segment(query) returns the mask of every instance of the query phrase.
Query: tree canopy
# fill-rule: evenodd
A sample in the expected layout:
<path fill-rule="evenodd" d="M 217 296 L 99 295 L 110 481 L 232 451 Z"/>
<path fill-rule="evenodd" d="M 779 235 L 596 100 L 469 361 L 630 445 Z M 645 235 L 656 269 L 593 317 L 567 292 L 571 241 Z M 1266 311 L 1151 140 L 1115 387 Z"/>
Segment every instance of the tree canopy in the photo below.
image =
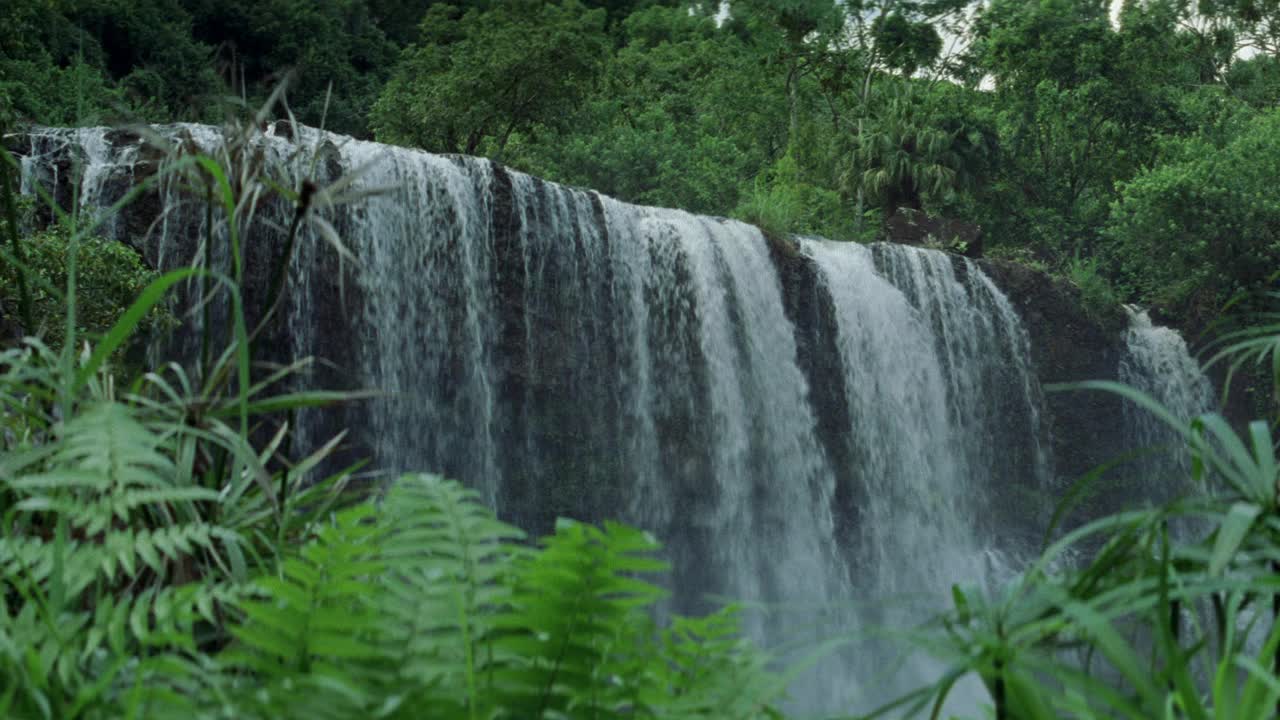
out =
<path fill-rule="evenodd" d="M 603 10 L 589 10 L 576 0 L 547 3 L 530 0 L 512 0 L 484 10 L 438 3 L 429 9 L 420 25 L 421 43 L 406 50 L 398 67 L 372 111 L 373 125 L 380 139 L 442 152 L 503 152 L 513 133 L 543 127 L 556 130 L 568 123 L 573 107 L 584 98 L 594 84 L 608 49 Z"/>

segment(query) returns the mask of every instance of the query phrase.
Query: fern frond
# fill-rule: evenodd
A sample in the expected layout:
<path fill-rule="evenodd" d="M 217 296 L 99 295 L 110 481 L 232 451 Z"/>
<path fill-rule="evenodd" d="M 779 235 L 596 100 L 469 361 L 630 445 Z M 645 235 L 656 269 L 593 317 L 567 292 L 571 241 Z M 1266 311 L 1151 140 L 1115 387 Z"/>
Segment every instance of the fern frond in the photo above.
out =
<path fill-rule="evenodd" d="M 635 619 L 644 617 L 641 611 L 661 598 L 665 592 L 637 576 L 664 571 L 667 565 L 652 557 L 659 545 L 644 532 L 610 522 L 602 529 L 561 519 L 554 535 L 546 539 L 542 552 L 522 567 L 512 589 L 511 609 L 498 624 L 508 630 L 495 644 L 516 662 L 499 674 L 499 688 L 511 713 L 524 717 L 541 717 L 548 713 L 585 717 L 616 714 L 631 703 L 630 680 L 615 672 L 636 639 L 629 633 Z"/>
<path fill-rule="evenodd" d="M 106 533 L 102 540 L 105 551 L 102 568 L 104 574 L 110 579 L 114 579 L 118 568 L 130 576 L 135 575 L 138 561 L 158 573 L 164 572 L 171 562 L 175 564 L 201 552 L 216 553 L 219 534 L 206 523 L 188 523 L 150 530 L 146 528 L 136 531 L 132 529 Z"/>
<path fill-rule="evenodd" d="M 221 669 L 206 656 L 197 654 L 190 656 L 174 653 L 165 653 L 143 658 L 123 669 L 115 685 L 122 689 L 118 701 L 119 705 L 132 710 L 132 717 L 159 720 L 196 720 L 237 716 L 230 704 L 221 694 Z"/>
<path fill-rule="evenodd" d="M 318 693 L 329 700 L 316 704 L 317 712 L 342 708 L 345 712 L 358 714 L 373 700 L 361 689 L 377 682 L 353 682 L 360 674 L 351 670 L 362 661 L 375 660 L 382 654 L 379 642 L 377 578 L 384 572 L 380 543 L 383 532 L 374 522 L 376 509 L 367 504 L 344 510 L 296 555 L 285 560 L 278 574 L 256 582 L 258 597 L 239 603 L 245 620 L 231 631 L 239 644 L 223 658 L 233 665 L 255 671 L 267 685 L 265 691 L 279 708 L 285 700 L 312 703 Z M 309 697 L 301 698 L 304 687 Z"/>
<path fill-rule="evenodd" d="M 145 519 L 171 521 L 164 507 L 168 503 L 184 503 L 209 497 L 192 488 L 174 488 L 168 477 L 172 474 L 173 464 L 158 448 L 159 440 L 135 419 L 129 409 L 116 403 L 105 402 L 91 407 L 68 422 L 51 455 L 44 459 L 45 470 L 8 480 L 9 489 L 23 499 L 17 506 L 20 510 L 37 513 L 55 513 L 66 517 L 79 529 L 89 534 L 99 533 L 119 523 L 129 523 L 136 511 L 145 513 Z"/>
<path fill-rule="evenodd" d="M 390 572 L 386 576 L 384 609 L 390 621 L 386 638 L 403 678 L 414 685 L 434 688 L 431 701 L 468 709 L 474 716 L 493 699 L 486 691 L 495 661 L 492 645 L 495 619 L 508 601 L 508 581 L 516 559 L 524 556 L 528 550 L 514 543 L 524 538 L 524 532 L 498 521 L 474 491 L 434 475 L 405 476 L 394 483 L 383 503 L 382 521 L 388 529 L 384 548 Z"/>
<path fill-rule="evenodd" d="M 663 661 L 653 666 L 654 694 L 645 694 L 645 704 L 656 710 L 656 716 L 675 718 L 758 718 L 770 716 L 770 703 L 776 701 L 776 686 L 766 669 L 766 658 L 741 637 L 736 607 L 731 606 L 701 618 L 676 617 L 663 635 L 661 652 Z"/>
<path fill-rule="evenodd" d="M 39 537 L 15 536 L 0 539 L 0 580 L 6 586 L 28 595 L 44 596 L 49 593 L 48 587 L 58 584 L 66 597 L 74 597 L 96 582 L 97 570 L 101 561 L 101 550 L 93 545 L 69 540 L 59 548 L 56 543 Z"/>
<path fill-rule="evenodd" d="M 170 445 L 135 418 L 135 410 L 111 401 L 91 405 L 67 422 L 59 436 L 42 449 L 6 459 L 0 478 L 18 513 L 11 533 L 0 540 L 0 583 L 23 600 L 19 609 L 6 611 L 5 643 L 18 648 L 28 700 L 46 699 L 54 716 L 73 716 L 85 707 L 110 708 L 123 690 L 120 680 L 151 651 L 195 650 L 197 622 L 218 620 L 219 609 L 237 598 L 235 589 L 210 570 L 226 564 L 222 556 L 237 553 L 239 535 L 201 519 L 218 495 L 202 488 L 175 483 Z"/>
<path fill-rule="evenodd" d="M 172 461 L 157 450 L 159 442 L 133 415 L 126 406 L 117 403 L 105 402 L 90 407 L 69 421 L 55 461 L 60 466 L 77 468 L 81 471 L 99 473 L 113 485 L 119 487 L 162 487 L 170 484 L 166 477 L 173 469 Z"/>

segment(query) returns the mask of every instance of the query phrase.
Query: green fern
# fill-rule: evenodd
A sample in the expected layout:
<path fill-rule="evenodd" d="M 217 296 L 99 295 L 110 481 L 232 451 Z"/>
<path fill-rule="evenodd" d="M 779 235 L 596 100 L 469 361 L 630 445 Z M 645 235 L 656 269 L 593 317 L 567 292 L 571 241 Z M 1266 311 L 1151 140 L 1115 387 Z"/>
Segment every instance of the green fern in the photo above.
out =
<path fill-rule="evenodd" d="M 623 677 L 619 672 L 640 640 L 630 632 L 638 612 L 656 602 L 665 593 L 637 576 L 665 571 L 666 565 L 653 557 L 658 543 L 642 531 L 609 522 L 603 529 L 561 519 L 554 535 L 546 539 L 542 551 L 523 566 L 512 588 L 511 609 L 500 622 L 509 631 L 496 643 L 515 662 L 499 676 L 499 689 L 514 717 L 608 717 L 628 713 L 635 694 L 628 691 L 636 678 Z"/>
<path fill-rule="evenodd" d="M 384 532 L 374 521 L 376 508 L 367 504 L 342 511 L 296 554 L 283 561 L 279 573 L 256 581 L 257 596 L 239 604 L 245 621 L 231 631 L 240 644 L 222 658 L 229 665 L 251 671 L 267 682 L 259 692 L 249 694 L 246 711 L 270 717 L 273 708 L 288 707 L 300 717 L 355 717 L 368 713 L 376 697 L 368 690 L 379 683 L 363 671 L 384 656 L 380 642 L 377 580 L 387 569 L 382 556 L 381 538 Z"/>
<path fill-rule="evenodd" d="M 216 620 L 216 607 L 235 598 L 233 588 L 209 576 L 220 549 L 239 543 L 237 534 L 201 521 L 203 505 L 218 499 L 211 491 L 173 484 L 173 465 L 161 438 L 140 424 L 131 408 L 111 401 L 90 405 L 67 422 L 56 440 L 25 452 L 10 454 L 0 464 L 0 480 L 13 502 L 5 522 L 11 531 L 0 541 L 0 581 L 21 600 L 20 606 L 6 608 L 5 623 L 0 629 L 0 670 L 20 673 L 25 697 L 11 696 L 11 715 L 72 717 L 88 705 L 84 698 L 119 693 L 115 680 L 132 659 L 148 650 L 195 649 L 195 625 Z"/>
<path fill-rule="evenodd" d="M 57 358 L 43 342 L 36 338 L 27 338 L 22 346 L 0 350 L 0 448 L 6 454 L 27 452 L 44 445 L 57 421 L 50 411 L 49 401 L 58 394 L 56 379 L 47 369 L 56 364 Z M 0 510 L 7 510 L 7 503 L 0 498 Z"/>
<path fill-rule="evenodd" d="M 656 681 L 645 700 L 648 706 L 662 709 L 654 716 L 666 718 L 742 718 L 770 717 L 774 712 L 770 704 L 776 700 L 779 693 L 778 682 L 766 668 L 766 658 L 741 636 L 736 607 L 731 606 L 702 618 L 675 617 L 662 638 L 663 662 L 654 664 Z"/>
<path fill-rule="evenodd" d="M 382 504 L 382 521 L 389 530 L 385 543 L 386 558 L 391 570 L 385 578 L 383 609 L 387 614 L 387 642 L 402 682 L 423 689 L 423 697 L 415 701 L 449 709 L 459 717 L 487 717 L 493 705 L 493 675 L 500 662 L 493 645 L 496 618 L 508 603 L 508 584 L 516 561 L 527 556 L 528 550 L 514 542 L 523 539 L 524 532 L 496 520 L 474 491 L 432 475 L 402 477 L 391 489 Z"/>
<path fill-rule="evenodd" d="M 551 718 L 769 717 L 781 684 L 770 681 L 764 660 L 740 638 L 732 610 L 703 620 L 677 619 L 671 629 L 661 632 L 650 613 L 665 591 L 640 578 L 666 569 L 654 556 L 659 545 L 644 532 L 620 525 L 591 526 L 563 520 L 539 550 L 520 543 L 522 532 L 496 520 L 475 492 L 435 476 L 417 475 L 399 479 L 382 498 L 342 512 L 315 529 L 312 539 L 284 560 L 280 572 L 257 582 L 258 596 L 239 604 L 245 620 L 232 631 L 238 642 L 220 660 L 248 676 L 230 692 L 237 717 Z"/>

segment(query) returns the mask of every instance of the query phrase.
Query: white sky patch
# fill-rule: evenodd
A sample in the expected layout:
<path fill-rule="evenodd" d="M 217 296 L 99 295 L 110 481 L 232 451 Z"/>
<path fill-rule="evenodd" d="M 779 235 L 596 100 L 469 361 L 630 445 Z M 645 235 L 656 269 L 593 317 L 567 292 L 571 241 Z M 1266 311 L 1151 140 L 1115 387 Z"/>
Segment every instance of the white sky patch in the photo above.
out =
<path fill-rule="evenodd" d="M 968 32 L 976 15 L 988 4 L 988 0 L 975 0 L 959 12 L 962 19 L 959 23 L 945 22 L 934 25 L 943 41 L 942 57 L 947 58 L 959 56 L 967 50 L 970 42 Z M 1110 0 L 1109 16 L 1112 27 L 1118 31 L 1120 27 L 1120 18 L 1125 0 Z M 731 16 L 731 0 L 720 0 L 719 9 L 714 19 L 717 25 L 723 25 Z M 988 90 L 994 89 L 993 78 L 987 77 L 980 82 L 979 89 Z M 1254 48 L 1245 48 L 1238 55 L 1242 58 L 1248 58 L 1255 54 Z"/>

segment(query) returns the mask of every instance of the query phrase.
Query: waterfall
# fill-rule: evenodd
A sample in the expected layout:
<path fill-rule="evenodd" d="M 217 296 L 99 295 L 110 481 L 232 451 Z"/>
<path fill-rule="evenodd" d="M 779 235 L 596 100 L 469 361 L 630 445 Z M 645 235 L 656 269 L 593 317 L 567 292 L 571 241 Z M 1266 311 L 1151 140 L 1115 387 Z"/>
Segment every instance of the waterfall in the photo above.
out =
<path fill-rule="evenodd" d="M 1035 547 L 1056 488 L 1050 431 L 1027 331 L 1010 301 L 976 263 L 939 252 L 902 246 L 773 240 L 737 221 L 634 205 L 534 178 L 481 159 L 433 155 L 302 129 L 294 139 L 269 132 L 253 139 L 252 156 L 286 187 L 315 176 L 323 185 L 345 175 L 360 201 L 321 210 L 355 260 L 341 260 L 315 227 L 302 232 L 281 323 L 264 342 L 279 363 L 310 355 L 324 358 L 309 383 L 381 390 L 371 401 L 339 411 L 299 415 L 299 445 L 315 447 L 343 427 L 376 468 L 439 471 L 474 485 L 502 516 L 534 532 L 547 532 L 558 515 L 629 521 L 661 537 L 672 564 L 670 612 L 702 611 L 725 597 L 766 607 L 746 617 L 750 633 L 770 644 L 913 622 L 946 601 L 952 583 L 999 585 Z M 162 165 L 137 142 L 89 129 L 35 131 L 22 162 L 24 192 L 42 184 L 65 202 L 65 172 L 78 163 L 83 209 L 105 208 Z M 163 181 L 150 196 L 107 222 L 102 232 L 138 247 L 152 264 L 167 269 L 203 258 L 202 237 L 226 233 L 224 221 L 207 228 L 202 206 Z M 931 673 L 927 666 L 889 663 L 891 649 L 876 645 L 838 655 L 796 688 L 801 707 L 869 705 Z M 1122 376 L 1166 399 L 1201 397 L 1203 380 L 1167 332 L 1135 321 Z M 258 307 L 291 208 L 264 197 L 253 242 L 246 245 L 245 306 Z M 175 144 L 214 151 L 223 140 L 214 128 L 175 124 L 154 129 Z M 230 260 L 221 245 L 210 262 L 225 271 Z M 195 345 L 178 337 L 171 345 L 189 358 Z"/>
<path fill-rule="evenodd" d="M 860 596 L 899 599 L 885 608 L 860 610 L 858 625 L 902 628 L 924 620 L 929 608 L 947 604 L 951 585 L 998 587 L 1009 575 L 1013 555 L 1032 552 L 1035 546 L 1017 535 L 1033 525 L 1018 515 L 1046 504 L 1027 502 L 1048 489 L 1051 478 L 1041 442 L 1038 388 L 1030 365 L 1027 336 L 1007 300 L 974 264 L 939 253 L 900 246 L 874 246 L 806 240 L 802 247 L 818 268 L 819 280 L 833 307 L 848 418 L 842 439 L 853 446 L 854 481 L 859 488 L 858 537 L 849 550 L 857 559 Z M 860 676 L 901 691 L 936 673 L 936 668 L 909 666 L 884 679 L 876 668 L 886 648 L 859 664 Z"/>
<path fill-rule="evenodd" d="M 368 167 L 363 184 L 397 188 L 367 201 L 357 222 L 346 222 L 346 241 L 361 260 L 360 286 L 365 300 L 357 310 L 367 348 L 359 374 L 392 393 L 378 400 L 371 415 L 374 454 L 399 470 L 433 467 L 446 463 L 450 473 L 468 480 L 492 503 L 496 500 L 501 429 L 496 407 L 496 369 L 493 357 L 498 323 L 492 251 L 493 223 L 490 194 L 491 166 L 485 162 L 426 156 L 408 162 L 393 154 L 378 163 L 379 148 L 361 145 L 348 148 L 343 167 Z"/>
<path fill-rule="evenodd" d="M 1175 329 L 1154 325 L 1147 312 L 1136 307 L 1126 306 L 1129 323 L 1124 335 L 1126 350 L 1119 367 L 1121 381 L 1151 396 L 1176 417 L 1186 421 L 1214 408 L 1213 389 L 1199 365 L 1190 354 L 1185 341 Z M 1125 404 L 1125 425 L 1129 447 L 1142 454 L 1133 465 L 1130 484 L 1138 484 L 1133 494 L 1154 502 L 1167 500 L 1190 491 L 1190 457 L 1177 433 L 1148 412 L 1132 404 Z"/>

